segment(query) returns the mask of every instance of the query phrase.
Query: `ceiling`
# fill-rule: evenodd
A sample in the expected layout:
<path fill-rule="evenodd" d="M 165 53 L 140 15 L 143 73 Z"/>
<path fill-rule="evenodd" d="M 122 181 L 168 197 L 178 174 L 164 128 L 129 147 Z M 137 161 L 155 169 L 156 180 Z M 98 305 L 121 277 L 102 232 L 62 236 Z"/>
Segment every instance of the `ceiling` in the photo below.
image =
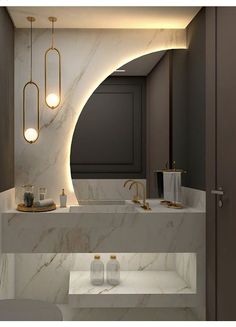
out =
<path fill-rule="evenodd" d="M 166 52 L 167 51 L 158 51 L 160 52 L 156 52 L 149 54 L 143 56 L 131 61 L 118 69 L 125 70 L 124 72 L 116 72 L 116 71 L 111 75 L 114 76 L 147 76 L 151 71 L 157 64 L 159 62 Z"/>
<path fill-rule="evenodd" d="M 7 8 L 16 28 L 29 28 L 29 23 L 26 19 L 27 16 L 33 16 L 37 19 L 33 27 L 40 28 L 47 28 L 51 26 L 48 20 L 48 16 L 54 16 L 58 18 L 55 28 L 113 28 L 142 29 L 178 28 L 185 28 L 191 21 L 201 8 L 202 7 L 9 7 Z"/>

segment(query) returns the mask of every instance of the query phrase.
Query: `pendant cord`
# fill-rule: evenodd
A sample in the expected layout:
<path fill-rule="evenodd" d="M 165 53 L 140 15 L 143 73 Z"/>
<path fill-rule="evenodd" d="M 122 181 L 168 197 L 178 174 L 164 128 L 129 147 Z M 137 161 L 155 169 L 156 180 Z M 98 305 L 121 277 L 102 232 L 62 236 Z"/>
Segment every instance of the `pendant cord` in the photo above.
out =
<path fill-rule="evenodd" d="M 52 49 L 54 49 L 54 21 L 52 21 Z"/>
<path fill-rule="evenodd" d="M 30 64 L 30 80 L 32 83 L 32 55 L 33 57 L 32 52 L 33 52 L 32 47 L 32 21 L 30 22 L 31 28 L 31 34 L 30 38 L 31 46 L 31 50 L 30 59 L 31 57 Z"/>

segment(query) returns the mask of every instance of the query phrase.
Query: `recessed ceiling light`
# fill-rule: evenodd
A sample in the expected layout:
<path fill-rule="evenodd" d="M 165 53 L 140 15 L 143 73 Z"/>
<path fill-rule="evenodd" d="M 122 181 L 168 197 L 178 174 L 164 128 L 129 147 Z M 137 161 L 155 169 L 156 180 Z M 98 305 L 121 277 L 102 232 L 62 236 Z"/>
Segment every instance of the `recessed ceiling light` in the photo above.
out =
<path fill-rule="evenodd" d="M 123 73 L 127 71 L 124 69 L 118 69 L 114 71 L 118 73 Z"/>

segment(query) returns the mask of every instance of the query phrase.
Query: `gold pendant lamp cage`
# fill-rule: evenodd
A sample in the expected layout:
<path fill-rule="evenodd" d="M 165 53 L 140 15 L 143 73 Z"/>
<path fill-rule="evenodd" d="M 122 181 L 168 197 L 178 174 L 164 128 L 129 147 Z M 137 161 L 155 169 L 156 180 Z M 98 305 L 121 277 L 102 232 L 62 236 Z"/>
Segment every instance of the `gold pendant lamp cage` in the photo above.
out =
<path fill-rule="evenodd" d="M 57 20 L 57 18 L 55 17 L 49 17 L 48 20 L 52 23 L 51 34 L 51 46 L 50 48 L 46 50 L 45 55 L 45 102 L 47 106 L 51 109 L 57 109 L 61 102 L 61 56 L 60 51 L 56 48 L 54 46 L 54 24 Z M 48 57 L 50 53 L 51 53 L 54 52 L 58 57 L 58 94 L 52 93 L 48 93 Z"/>
<path fill-rule="evenodd" d="M 26 83 L 23 89 L 23 134 L 24 138 L 27 142 L 31 144 L 36 142 L 39 136 L 39 88 L 37 84 L 33 81 L 32 74 L 33 68 L 32 60 L 33 54 L 32 33 L 32 25 L 36 18 L 32 17 L 27 17 L 27 19 L 30 23 L 30 78 L 29 82 Z M 36 124 L 36 128 L 26 128 L 26 92 L 28 87 L 34 87 L 36 90 L 36 106 L 37 112 L 36 117 L 37 121 Z"/>

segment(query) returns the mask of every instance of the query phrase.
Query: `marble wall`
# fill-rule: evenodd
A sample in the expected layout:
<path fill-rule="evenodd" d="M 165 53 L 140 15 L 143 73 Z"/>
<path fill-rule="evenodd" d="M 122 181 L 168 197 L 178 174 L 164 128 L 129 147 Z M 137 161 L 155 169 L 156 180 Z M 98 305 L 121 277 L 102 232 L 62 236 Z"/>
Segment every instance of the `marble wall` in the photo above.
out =
<path fill-rule="evenodd" d="M 1 244 L 1 238 L 2 234 L 1 225 L 1 212 L 14 208 L 15 204 L 15 189 L 11 189 L 0 193 L 0 299 L 14 298 L 15 294 L 15 269 L 14 254 L 4 254 L 2 253 Z"/>
<path fill-rule="evenodd" d="M 46 29 L 35 29 L 33 35 L 33 61 L 34 65 L 33 78 L 38 84 L 40 88 L 40 118 L 41 124 L 39 140 L 34 144 L 29 144 L 22 138 L 22 88 L 29 78 L 29 29 L 16 29 L 15 34 L 15 177 L 17 195 L 20 185 L 28 183 L 47 187 L 49 197 L 53 198 L 58 204 L 60 191 L 64 187 L 69 196 L 69 203 L 76 203 L 70 173 L 70 147 L 74 129 L 81 111 L 90 96 L 99 84 L 116 69 L 126 63 L 142 55 L 165 49 L 178 48 L 186 48 L 186 30 L 138 30 L 107 30 L 57 29 L 55 37 L 56 47 L 60 49 L 62 56 L 62 104 L 59 110 L 51 110 L 46 107 L 44 101 L 44 53 L 50 44 L 50 31 Z"/>

